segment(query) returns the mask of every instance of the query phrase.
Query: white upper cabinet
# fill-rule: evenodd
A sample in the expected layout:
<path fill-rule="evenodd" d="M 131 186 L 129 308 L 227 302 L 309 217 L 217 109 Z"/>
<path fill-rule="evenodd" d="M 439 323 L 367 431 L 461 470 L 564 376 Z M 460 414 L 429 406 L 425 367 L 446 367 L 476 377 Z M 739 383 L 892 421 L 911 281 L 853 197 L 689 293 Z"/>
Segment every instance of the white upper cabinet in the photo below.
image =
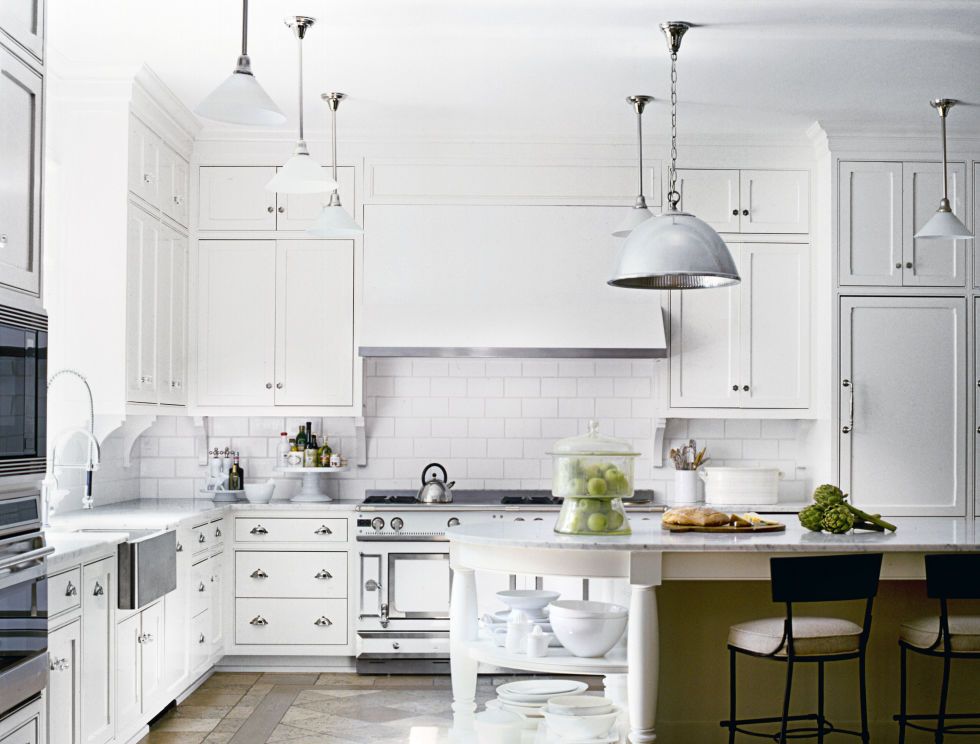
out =
<path fill-rule="evenodd" d="M 201 240 L 200 245 L 200 310 L 198 364 L 198 404 L 218 406 L 347 406 L 353 405 L 353 379 L 354 245 L 350 240 Z"/>
<path fill-rule="evenodd" d="M 275 345 L 276 311 L 276 242 L 272 240 L 201 240 L 199 244 L 198 356 L 197 403 L 204 405 L 274 405 L 273 382 L 275 369 L 272 351 Z"/>
<path fill-rule="evenodd" d="M 308 405 L 341 406 L 352 405 L 354 284 L 354 247 L 352 241 L 302 240 L 284 240 L 277 244 L 276 298 L 275 399 L 276 405 Z M 318 339 L 311 344 L 311 335 Z"/>
<path fill-rule="evenodd" d="M 966 299 L 960 298 L 883 297 L 863 298 L 841 298 L 840 321 L 840 365 L 839 396 L 840 485 L 855 505 L 867 511 L 898 515 L 965 515 L 967 464 Z"/>
<path fill-rule="evenodd" d="M 156 403 L 158 385 L 157 378 L 157 305 L 158 263 L 157 258 L 161 229 L 159 221 L 137 205 L 131 203 L 127 236 L 126 337 L 126 361 L 127 401 L 139 403 Z"/>
<path fill-rule="evenodd" d="M 692 213 L 719 232 L 728 233 L 782 234 L 805 234 L 809 232 L 809 172 L 788 170 L 678 169 L 678 190 L 681 195 L 680 208 Z"/>
<path fill-rule="evenodd" d="M 266 190 L 265 185 L 275 174 L 278 169 L 272 166 L 205 166 L 200 168 L 200 206 L 199 229 L 231 231 L 252 230 L 280 231 L 303 230 L 309 227 L 319 214 L 329 194 L 278 194 Z M 342 203 L 351 214 L 355 214 L 354 187 L 354 167 L 342 167 L 337 169 Z"/>
<path fill-rule="evenodd" d="M 188 226 L 189 207 L 188 202 L 188 162 L 140 119 L 131 114 L 129 137 L 129 190 L 151 207 L 160 210 L 162 214 L 185 228 Z"/>
<path fill-rule="evenodd" d="M 3 176 L 3 187 L 0 191 L 0 289 L 8 289 L 40 296 L 40 242 L 42 81 L 41 76 L 0 45 L 0 108 L 4 112 L 0 119 L 0 160 Z M 11 10 L 4 1 L 0 21 Z M 18 0 L 9 4 L 16 6 L 24 4 Z"/>
<path fill-rule="evenodd" d="M 942 193 L 942 171 L 939 163 L 857 162 L 841 162 L 839 177 L 839 283 L 843 286 L 882 286 L 961 287 L 966 285 L 965 240 L 915 240 L 914 235 L 934 213 Z M 964 163 L 950 163 L 949 193 L 953 211 L 962 218 L 965 214 L 965 193 L 966 169 Z"/>
<path fill-rule="evenodd" d="M 723 408 L 806 409 L 810 403 L 810 272 L 809 245 L 801 244 L 748 243 L 731 245 L 742 280 L 738 286 L 702 292 L 674 292 L 670 298 L 671 328 L 670 404 L 672 408 Z"/>
<path fill-rule="evenodd" d="M 39 61 L 43 59 L 44 7 L 44 0 L 4 0 L 0 5 L 0 30 L 29 52 Z"/>
<path fill-rule="evenodd" d="M 189 223 L 188 192 L 188 162 L 165 144 L 160 148 L 159 159 L 159 191 L 158 195 L 160 208 L 164 215 L 183 227 L 187 227 Z"/>
<path fill-rule="evenodd" d="M 166 404 L 179 405 L 186 403 L 186 371 L 187 237 L 165 225 L 161 225 L 157 257 L 156 340 L 156 350 L 158 402 Z"/>

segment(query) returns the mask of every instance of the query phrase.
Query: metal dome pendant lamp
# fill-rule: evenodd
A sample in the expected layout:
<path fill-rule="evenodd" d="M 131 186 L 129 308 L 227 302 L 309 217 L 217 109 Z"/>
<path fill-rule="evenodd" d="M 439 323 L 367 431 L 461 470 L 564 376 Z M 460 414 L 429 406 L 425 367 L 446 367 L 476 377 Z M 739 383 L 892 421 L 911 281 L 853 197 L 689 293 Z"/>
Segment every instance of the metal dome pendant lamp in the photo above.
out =
<path fill-rule="evenodd" d="M 638 226 L 653 216 L 647 205 L 643 191 L 643 181 L 644 177 L 643 168 L 642 115 L 647 104 L 654 100 L 652 96 L 640 95 L 631 95 L 626 100 L 636 112 L 638 155 L 639 185 L 639 192 L 635 202 L 628 215 L 612 234 L 615 237 L 626 237 Z"/>
<path fill-rule="evenodd" d="M 307 229 L 307 233 L 318 237 L 339 238 L 351 238 L 362 234 L 363 230 L 356 222 L 344 209 L 341 204 L 338 187 L 331 192 L 328 204 L 324 206 L 316 221 Z M 321 98 L 328 104 L 331 114 L 332 174 L 333 181 L 337 182 L 337 138 L 336 113 L 340 103 L 346 96 L 344 93 L 333 92 L 321 94 Z"/>
<path fill-rule="evenodd" d="M 286 117 L 252 74 L 250 58 L 247 51 L 248 25 L 248 0 L 243 0 L 241 53 L 232 74 L 197 105 L 195 111 L 198 115 L 213 120 L 236 124 L 269 126 L 280 124 L 286 121 Z"/>
<path fill-rule="evenodd" d="M 661 24 L 671 56 L 671 164 L 669 173 L 668 210 L 661 215 L 644 221 L 632 231 L 620 249 L 613 275 L 608 281 L 610 286 L 641 289 L 691 289 L 722 287 L 740 283 L 740 277 L 729 249 L 716 231 L 690 213 L 678 210 L 680 195 L 677 189 L 677 128 L 677 86 L 676 61 L 682 38 L 692 25 L 685 22 L 667 22 Z"/>
<path fill-rule="evenodd" d="M 921 229 L 913 236 L 917 239 L 961 239 L 970 240 L 974 239 L 974 235 L 952 211 L 948 195 L 948 175 L 946 122 L 950 109 L 959 102 L 954 99 L 934 99 L 929 104 L 938 111 L 941 123 L 943 179 L 943 194 L 937 211 Z"/>
<path fill-rule="evenodd" d="M 315 18 L 304 16 L 295 16 L 285 19 L 285 24 L 292 29 L 297 39 L 298 47 L 299 91 L 299 137 L 293 154 L 266 185 L 267 190 L 279 193 L 328 193 L 338 187 L 336 181 L 325 176 L 319 163 L 311 157 L 304 136 L 303 77 L 303 39 L 315 22 Z"/>

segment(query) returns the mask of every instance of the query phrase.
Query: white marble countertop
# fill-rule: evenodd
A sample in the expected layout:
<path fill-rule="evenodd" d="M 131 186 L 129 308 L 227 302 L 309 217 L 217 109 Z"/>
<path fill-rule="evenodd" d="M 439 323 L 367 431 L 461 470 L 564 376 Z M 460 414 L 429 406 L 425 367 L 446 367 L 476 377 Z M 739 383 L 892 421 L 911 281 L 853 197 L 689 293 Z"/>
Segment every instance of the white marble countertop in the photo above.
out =
<path fill-rule="evenodd" d="M 540 522 L 515 523 L 511 522 L 459 526 L 448 529 L 446 533 L 453 543 L 513 547 L 611 551 L 616 550 L 678 552 L 885 552 L 969 551 L 978 550 L 977 520 L 951 517 L 894 518 L 890 520 L 899 528 L 896 533 L 854 532 L 843 535 L 810 532 L 802 527 L 794 516 L 786 516 L 786 532 L 745 534 L 693 533 L 670 533 L 662 528 L 659 515 L 630 519 L 633 534 L 629 536 L 571 536 L 555 534 L 552 524 Z"/>
<path fill-rule="evenodd" d="M 128 538 L 126 532 L 90 534 L 50 529 L 45 532 L 46 543 L 55 549 L 46 559 L 48 573 L 57 573 L 62 569 L 91 559 L 115 554 L 116 547 Z"/>

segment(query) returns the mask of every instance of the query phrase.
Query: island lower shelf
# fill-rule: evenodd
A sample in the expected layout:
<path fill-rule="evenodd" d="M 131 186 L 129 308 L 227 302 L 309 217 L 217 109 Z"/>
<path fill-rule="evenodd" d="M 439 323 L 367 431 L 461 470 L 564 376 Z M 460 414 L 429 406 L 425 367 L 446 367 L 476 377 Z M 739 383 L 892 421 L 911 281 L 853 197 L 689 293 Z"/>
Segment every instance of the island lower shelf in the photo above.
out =
<path fill-rule="evenodd" d="M 542 657 L 529 657 L 523 654 L 510 653 L 488 640 L 479 640 L 468 644 L 468 650 L 471 657 L 477 661 L 501 667 L 540 673 L 595 675 L 626 674 L 628 669 L 625 648 L 619 647 L 615 648 L 604 657 L 592 658 L 583 658 L 574 656 L 564 648 L 550 648 L 548 656 Z"/>

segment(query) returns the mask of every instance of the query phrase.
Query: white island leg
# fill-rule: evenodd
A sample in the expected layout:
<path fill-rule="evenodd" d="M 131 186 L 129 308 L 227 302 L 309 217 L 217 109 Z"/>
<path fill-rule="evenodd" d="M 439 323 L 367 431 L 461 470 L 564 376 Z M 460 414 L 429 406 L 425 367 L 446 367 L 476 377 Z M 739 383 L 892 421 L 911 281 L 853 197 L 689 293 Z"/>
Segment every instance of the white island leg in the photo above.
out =
<path fill-rule="evenodd" d="M 655 729 L 659 674 L 659 629 L 655 587 L 661 583 L 661 554 L 631 554 L 631 560 L 627 658 L 628 662 L 628 706 L 631 744 L 647 744 L 656 740 Z"/>
<path fill-rule="evenodd" d="M 477 597 L 474 571 L 468 568 L 459 566 L 453 566 L 453 582 L 450 606 L 450 663 L 453 698 L 454 732 L 472 731 L 474 714 L 476 709 L 475 697 L 477 682 L 478 662 L 470 656 L 467 644 L 477 639 Z"/>

